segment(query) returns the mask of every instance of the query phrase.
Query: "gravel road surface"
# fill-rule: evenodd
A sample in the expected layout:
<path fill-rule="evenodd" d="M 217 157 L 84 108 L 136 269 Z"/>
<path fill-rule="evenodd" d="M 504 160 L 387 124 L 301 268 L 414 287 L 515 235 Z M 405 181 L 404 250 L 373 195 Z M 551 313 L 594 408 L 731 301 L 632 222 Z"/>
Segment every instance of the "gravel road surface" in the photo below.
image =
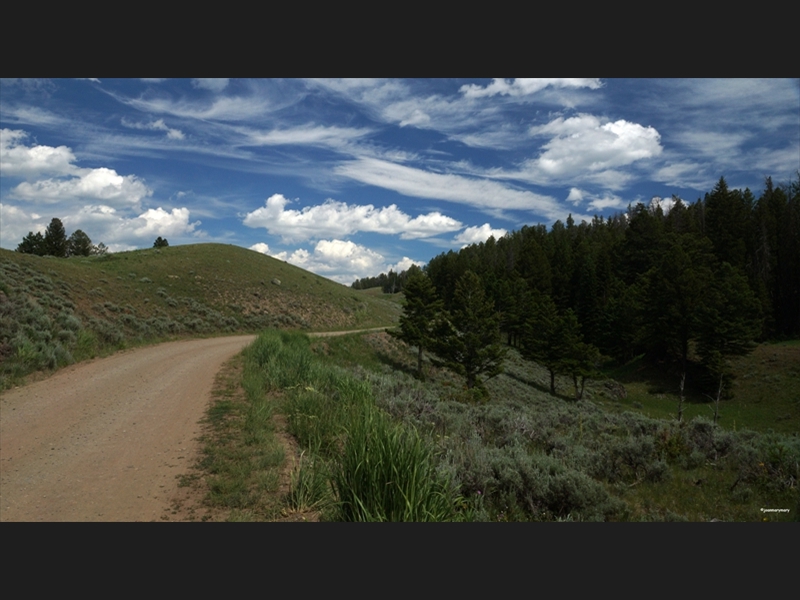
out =
<path fill-rule="evenodd" d="M 199 449 L 200 420 L 208 406 L 214 379 L 222 364 L 255 339 L 253 335 L 173 342 L 131 350 L 66 368 L 45 380 L 1 393 L 0 400 L 0 521 L 156 521 L 163 515 L 177 489 L 178 476 L 187 472 Z"/>

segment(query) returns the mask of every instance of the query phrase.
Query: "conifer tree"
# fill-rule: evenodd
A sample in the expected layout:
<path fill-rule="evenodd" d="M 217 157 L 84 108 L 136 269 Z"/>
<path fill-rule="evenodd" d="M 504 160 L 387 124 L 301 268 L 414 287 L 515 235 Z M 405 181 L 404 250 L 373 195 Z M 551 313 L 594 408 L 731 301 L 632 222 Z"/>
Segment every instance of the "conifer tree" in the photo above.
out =
<path fill-rule="evenodd" d="M 92 252 L 93 245 L 91 240 L 88 235 L 79 229 L 74 232 L 68 239 L 68 249 L 67 254 L 70 256 L 89 256 Z"/>
<path fill-rule="evenodd" d="M 524 329 L 522 344 L 522 354 L 526 359 L 535 361 L 547 368 L 550 374 L 550 386 L 551 394 L 555 395 L 555 375 L 560 371 L 563 359 L 566 353 L 562 335 L 563 325 L 554 302 L 549 296 L 536 293 L 534 297 L 534 304 L 532 312 Z"/>
<path fill-rule="evenodd" d="M 44 238 L 40 232 L 34 233 L 30 232 L 23 239 L 16 249 L 17 252 L 37 255 L 40 256 L 44 256 L 47 252 L 44 240 Z"/>
<path fill-rule="evenodd" d="M 434 344 L 434 328 L 444 305 L 437 296 L 435 288 L 428 277 L 424 275 L 418 267 L 414 266 L 409 269 L 409 276 L 404 289 L 405 301 L 404 311 L 400 318 L 400 328 L 398 332 L 390 332 L 397 338 L 412 346 L 416 346 L 418 350 L 417 365 L 418 376 L 422 377 L 423 352 L 430 349 Z"/>
<path fill-rule="evenodd" d="M 484 389 L 482 375 L 491 378 L 502 372 L 502 365 L 506 352 L 500 342 L 499 317 L 491 300 L 487 299 L 481 279 L 473 272 L 468 270 L 459 279 L 456 284 L 452 303 L 453 307 L 448 317 L 441 320 L 437 329 L 434 351 L 439 358 L 435 362 L 465 377 L 468 389 Z"/>
<path fill-rule="evenodd" d="M 725 397 L 730 395 L 730 381 L 732 377 L 730 357 L 748 355 L 755 347 L 754 341 L 761 330 L 762 316 L 760 305 L 756 296 L 751 292 L 745 276 L 725 261 L 718 270 L 707 292 L 703 303 L 698 312 L 698 323 L 697 351 L 704 365 L 714 379 L 717 387 L 716 393 L 717 407 L 715 411 L 715 422 L 718 417 L 718 403 L 723 394 L 723 386 L 727 387 Z"/>
<path fill-rule="evenodd" d="M 44 242 L 47 254 L 56 257 L 66 257 L 68 249 L 68 241 L 65 229 L 61 220 L 57 218 L 53 218 L 45 233 Z"/>

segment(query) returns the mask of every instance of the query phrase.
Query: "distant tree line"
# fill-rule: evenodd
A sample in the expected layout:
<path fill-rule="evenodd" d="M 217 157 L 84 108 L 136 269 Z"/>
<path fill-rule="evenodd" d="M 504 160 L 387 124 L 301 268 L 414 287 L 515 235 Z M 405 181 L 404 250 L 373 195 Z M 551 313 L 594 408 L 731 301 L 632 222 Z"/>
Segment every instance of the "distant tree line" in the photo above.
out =
<path fill-rule="evenodd" d="M 76 230 L 73 234 L 67 237 L 65 229 L 61 220 L 53 217 L 44 234 L 29 232 L 15 250 L 18 252 L 43 256 L 47 255 L 56 257 L 83 256 L 107 253 L 107 248 L 102 242 L 94 245 L 88 235 L 80 229 Z"/>
<path fill-rule="evenodd" d="M 351 284 L 351 288 L 361 290 L 373 288 L 377 287 L 381 287 L 383 292 L 392 294 L 402 292 L 408 279 L 410 270 L 406 270 L 396 273 L 392 270 L 387 273 L 382 273 L 376 277 L 370 277 L 358 279 Z M 417 266 L 412 266 L 412 269 L 416 267 Z"/>
<path fill-rule="evenodd" d="M 607 219 L 596 216 L 591 222 L 557 221 L 549 231 L 541 224 L 437 256 L 419 274 L 427 284 L 404 282 L 407 300 L 405 321 L 413 320 L 414 309 L 408 297 L 420 297 L 420 285 L 426 289 L 422 304 L 440 306 L 439 317 L 421 316 L 414 328 L 406 324 L 400 335 L 411 344 L 443 356 L 451 355 L 456 341 L 465 339 L 465 285 L 481 296 L 480 305 L 491 306 L 492 319 L 508 343 L 550 370 L 552 392 L 556 373 L 572 376 L 578 398 L 585 378 L 593 376 L 601 354 L 623 362 L 641 354 L 680 375 L 681 390 L 689 370 L 695 376 L 695 384 L 719 397 L 729 390 L 730 358 L 750 352 L 756 341 L 800 337 L 800 172 L 791 183 L 775 186 L 769 177 L 758 199 L 750 190 L 729 189 L 723 177 L 705 197 L 689 205 L 676 197 L 666 214 L 659 203 L 639 204 Z M 432 319 L 438 326 L 426 329 L 423 323 Z M 477 384 L 467 370 L 468 387 Z"/>

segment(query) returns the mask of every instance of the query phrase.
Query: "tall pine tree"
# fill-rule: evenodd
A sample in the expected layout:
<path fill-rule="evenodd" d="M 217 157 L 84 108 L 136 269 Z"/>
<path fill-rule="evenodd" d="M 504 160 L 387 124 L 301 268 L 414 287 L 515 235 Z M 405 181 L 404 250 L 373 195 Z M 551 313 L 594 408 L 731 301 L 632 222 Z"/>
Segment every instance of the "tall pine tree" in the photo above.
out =
<path fill-rule="evenodd" d="M 404 311 L 400 318 L 399 331 L 390 333 L 397 338 L 412 346 L 418 347 L 417 369 L 418 376 L 422 377 L 423 352 L 430 349 L 434 344 L 434 329 L 443 307 L 443 303 L 438 297 L 435 289 L 429 278 L 422 273 L 418 267 L 412 267 L 404 289 L 405 301 Z"/>
<path fill-rule="evenodd" d="M 68 248 L 68 240 L 65 229 L 61 220 L 57 218 L 53 218 L 45 233 L 44 242 L 47 254 L 53 256 L 62 258 L 67 256 Z"/>
<path fill-rule="evenodd" d="M 495 311 L 493 303 L 487 299 L 480 279 L 473 271 L 466 271 L 456 284 L 449 318 L 443 319 L 440 324 L 434 350 L 439 358 L 435 362 L 465 377 L 468 389 L 477 388 L 484 389 L 482 375 L 489 379 L 502 372 L 502 365 L 506 350 L 500 343 L 499 314 Z"/>

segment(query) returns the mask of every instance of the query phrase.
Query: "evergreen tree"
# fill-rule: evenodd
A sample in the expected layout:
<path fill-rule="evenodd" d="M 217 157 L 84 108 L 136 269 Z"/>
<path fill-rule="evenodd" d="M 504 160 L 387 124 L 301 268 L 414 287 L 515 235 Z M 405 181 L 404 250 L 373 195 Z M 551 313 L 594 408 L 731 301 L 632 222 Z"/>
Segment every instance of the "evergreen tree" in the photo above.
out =
<path fill-rule="evenodd" d="M 722 177 L 717 184 L 712 192 L 705 197 L 705 233 L 711 241 L 714 247 L 714 253 L 720 261 L 728 262 L 736 268 L 743 269 L 745 265 L 750 214 L 752 210 L 753 197 L 750 191 L 730 190 Z"/>
<path fill-rule="evenodd" d="M 167 247 L 170 245 L 169 244 L 166 238 L 162 238 L 160 235 L 155 241 L 153 247 L 156 248 L 160 248 Z"/>
<path fill-rule="evenodd" d="M 418 267 L 413 267 L 409 270 L 411 273 L 404 288 L 405 302 L 404 311 L 400 318 L 400 327 L 399 332 L 390 332 L 393 336 L 418 349 L 417 374 L 422 377 L 422 371 L 423 351 L 431 348 L 434 344 L 434 329 L 443 307 L 442 301 L 437 297 L 435 288 L 428 277 L 424 275 Z"/>
<path fill-rule="evenodd" d="M 67 256 L 88 256 L 92 253 L 93 245 L 91 240 L 88 235 L 79 229 L 74 232 L 69 238 Z"/>
<path fill-rule="evenodd" d="M 439 322 L 434 350 L 439 358 L 435 362 L 465 377 L 468 390 L 476 387 L 484 390 L 481 374 L 491 378 L 502 372 L 502 364 L 506 351 L 500 344 L 499 316 L 494 309 L 493 303 L 486 298 L 481 279 L 473 271 L 466 271 L 456 283 L 450 315 Z"/>
<path fill-rule="evenodd" d="M 563 325 L 555 304 L 549 296 L 535 293 L 532 311 L 524 329 L 521 352 L 526 359 L 535 361 L 547 368 L 550 374 L 550 386 L 551 394 L 555 395 L 555 376 L 561 369 L 562 361 L 566 354 L 566 347 L 563 341 Z"/>
<path fill-rule="evenodd" d="M 600 345 L 604 352 L 623 362 L 630 360 L 643 350 L 641 340 L 644 330 L 643 315 L 645 283 L 643 277 L 640 283 L 627 286 L 619 279 L 613 277 L 608 286 L 609 295 L 600 325 Z"/>
<path fill-rule="evenodd" d="M 646 298 L 642 308 L 645 327 L 643 342 L 647 353 L 653 358 L 666 358 L 680 361 L 681 372 L 685 373 L 690 341 L 697 335 L 698 312 L 707 292 L 708 283 L 712 280 L 714 259 L 707 239 L 686 234 L 682 236 L 669 236 L 668 249 L 657 266 L 653 267 L 646 275 Z"/>
<path fill-rule="evenodd" d="M 732 376 L 729 359 L 734 356 L 742 356 L 751 352 L 755 347 L 754 339 L 760 334 L 762 315 L 758 299 L 749 288 L 746 278 L 725 261 L 717 271 L 698 312 L 697 352 L 706 368 L 717 383 L 717 398 L 722 396 L 722 386 L 726 385 L 729 397 L 730 387 L 729 383 Z"/>
<path fill-rule="evenodd" d="M 597 378 L 601 376 L 598 366 L 600 359 L 600 352 L 594 345 L 581 341 L 577 341 L 570 349 L 569 353 L 564 361 L 564 367 L 566 372 L 572 377 L 575 390 L 575 400 L 581 400 L 583 396 L 587 379 Z"/>
<path fill-rule="evenodd" d="M 46 254 L 57 257 L 66 257 L 68 249 L 68 241 L 65 229 L 61 220 L 55 217 L 45 231 L 44 242 Z"/>
<path fill-rule="evenodd" d="M 40 232 L 34 233 L 30 232 L 23 239 L 16 249 L 17 252 L 37 255 L 40 256 L 44 256 L 47 252 L 44 240 L 44 238 Z"/>

